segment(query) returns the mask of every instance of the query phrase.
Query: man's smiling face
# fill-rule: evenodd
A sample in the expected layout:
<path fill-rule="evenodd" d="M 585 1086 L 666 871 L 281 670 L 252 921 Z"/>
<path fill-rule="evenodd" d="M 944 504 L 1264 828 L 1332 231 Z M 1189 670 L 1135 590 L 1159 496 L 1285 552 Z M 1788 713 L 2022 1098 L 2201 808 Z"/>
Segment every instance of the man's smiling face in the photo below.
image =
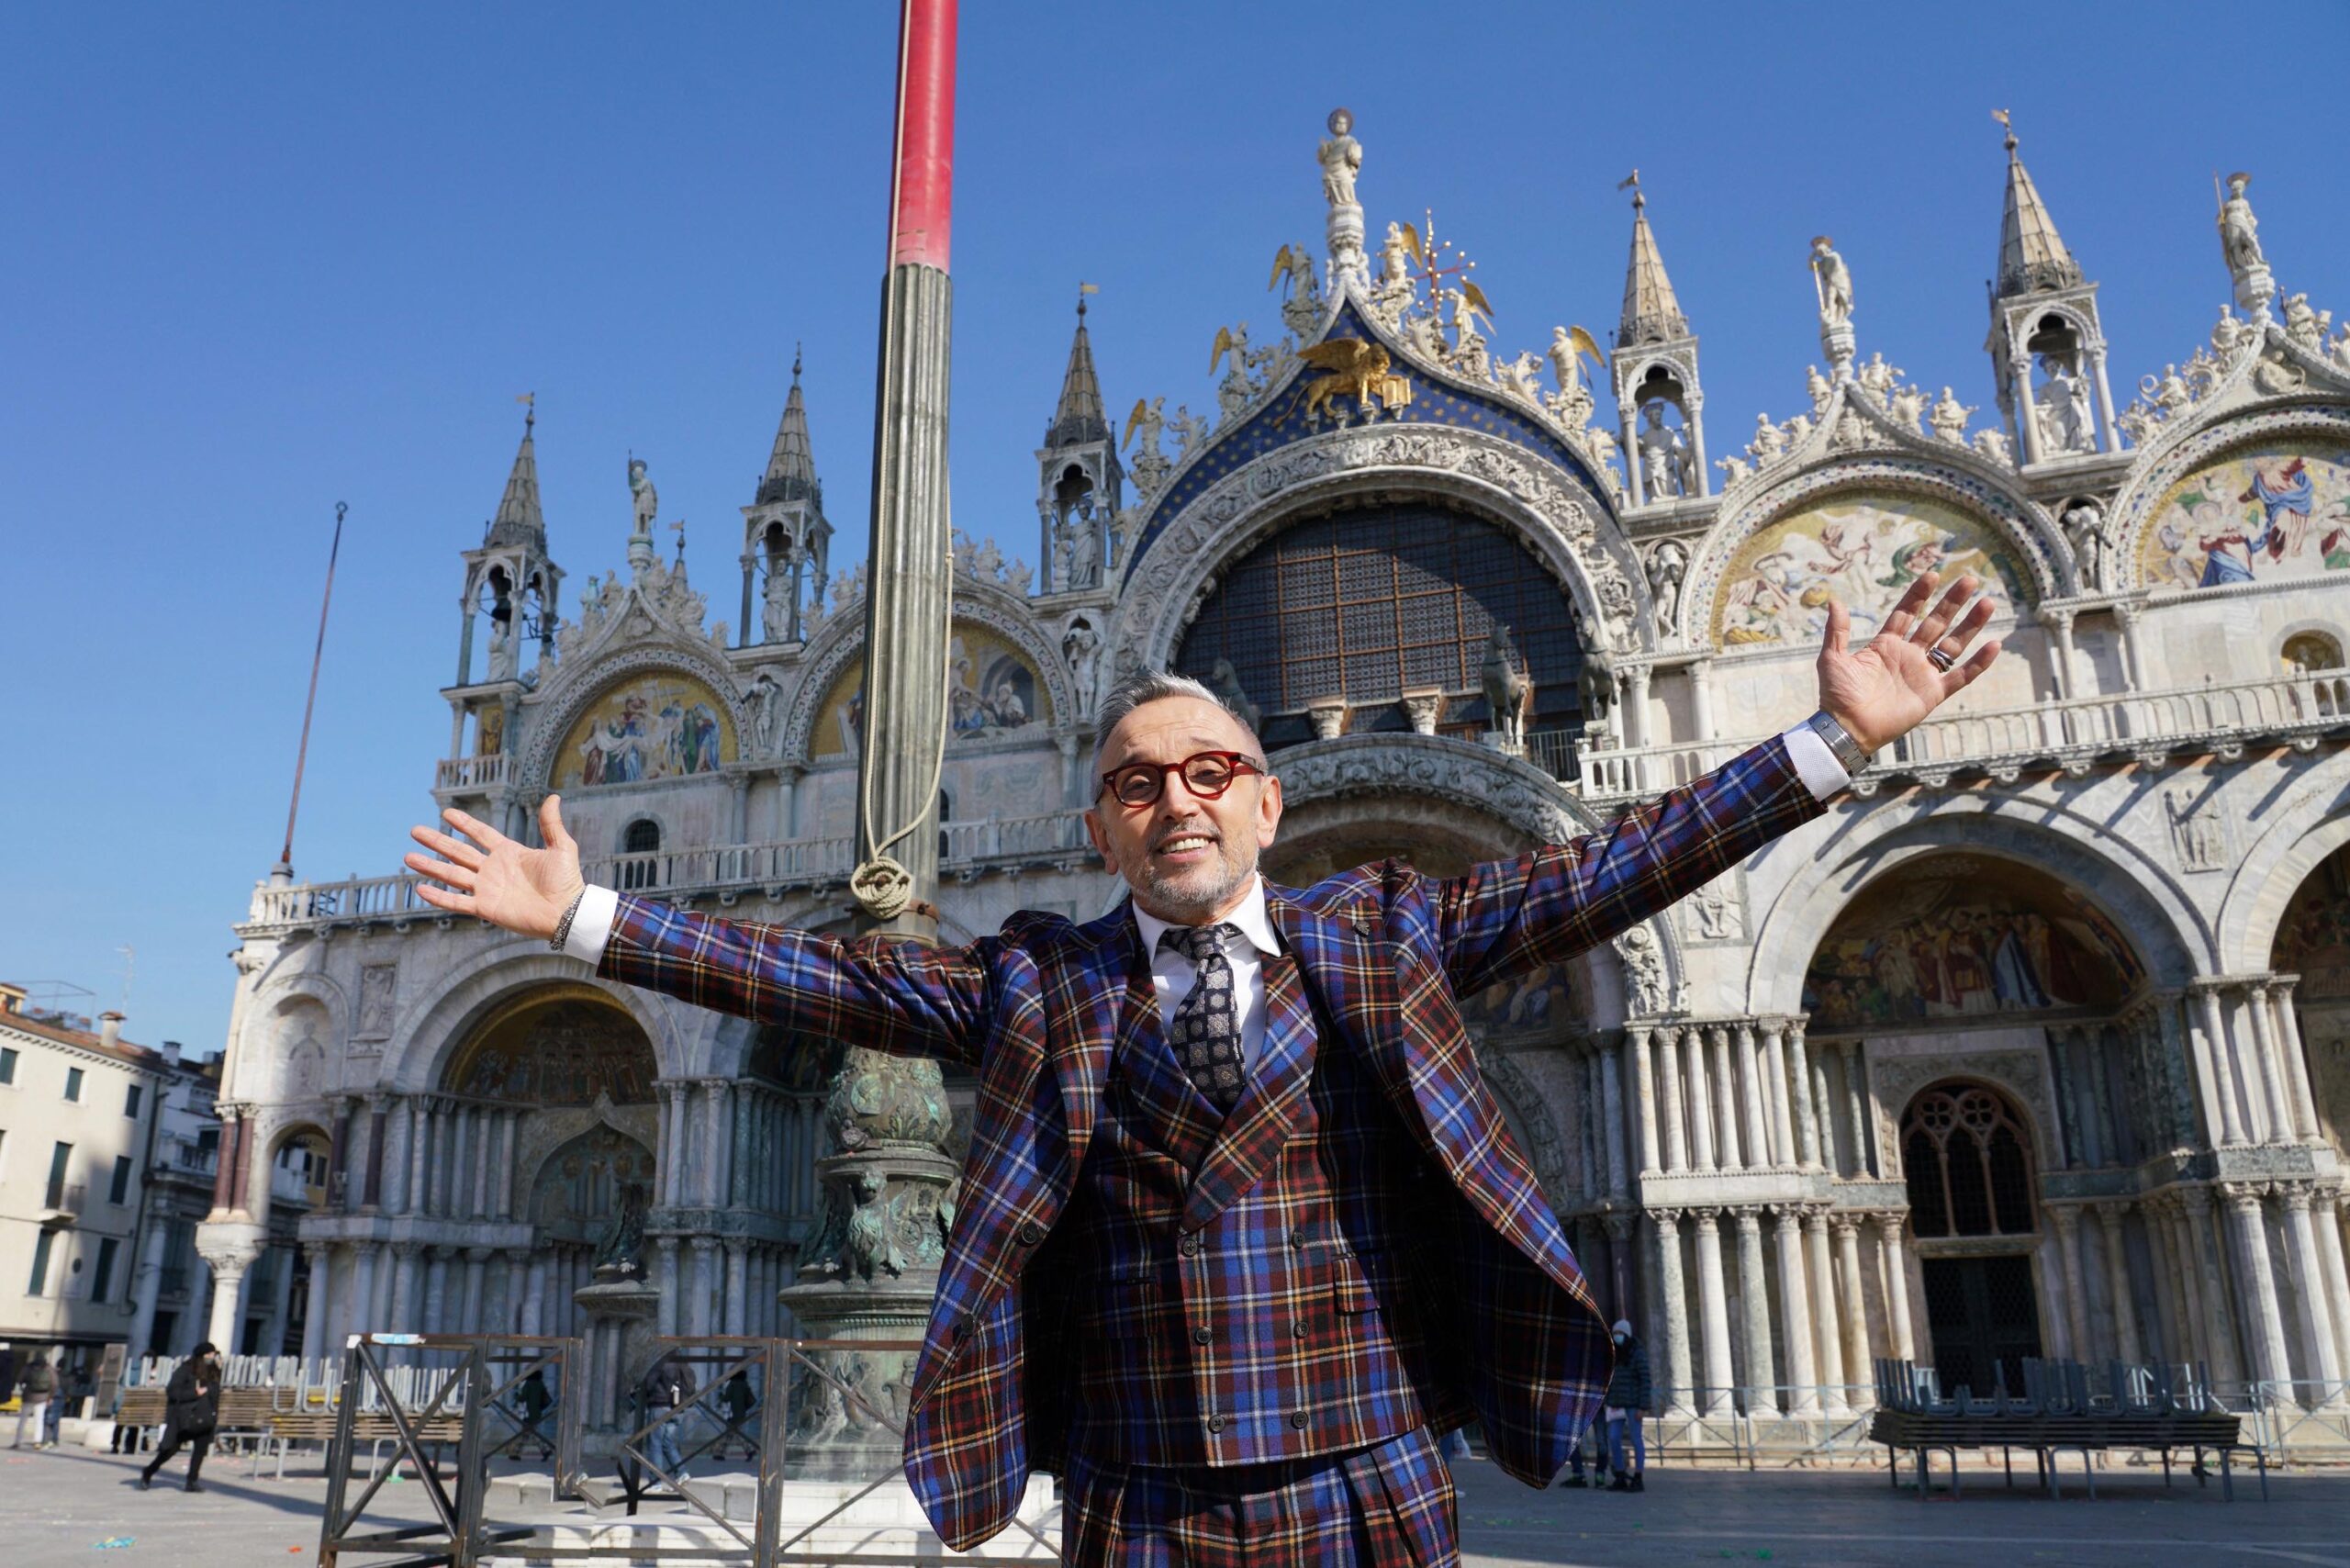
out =
<path fill-rule="evenodd" d="M 1268 774 L 1243 772 L 1215 799 L 1194 795 L 1179 771 L 1169 771 L 1157 799 L 1146 806 L 1125 806 L 1105 790 L 1085 815 L 1095 847 L 1127 883 L 1138 906 L 1162 920 L 1183 924 L 1205 924 L 1229 913 L 1245 897 L 1262 849 L 1272 844 L 1281 810 L 1281 784 Z M 1097 778 L 1131 763 L 1175 765 L 1201 752 L 1234 752 L 1260 764 L 1265 760 L 1255 738 L 1221 704 L 1186 696 L 1169 696 L 1145 702 L 1127 713 L 1102 741 L 1094 771 Z"/>

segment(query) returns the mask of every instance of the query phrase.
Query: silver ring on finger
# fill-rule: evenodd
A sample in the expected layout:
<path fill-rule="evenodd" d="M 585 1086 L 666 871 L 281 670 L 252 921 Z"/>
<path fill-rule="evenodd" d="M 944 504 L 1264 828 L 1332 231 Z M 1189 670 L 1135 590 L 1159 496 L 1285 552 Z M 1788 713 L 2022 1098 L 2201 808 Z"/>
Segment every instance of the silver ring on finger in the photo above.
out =
<path fill-rule="evenodd" d="M 1953 668 L 1956 661 L 1955 656 L 1937 644 L 1927 648 L 1926 655 L 1937 669 L 1946 673 Z"/>

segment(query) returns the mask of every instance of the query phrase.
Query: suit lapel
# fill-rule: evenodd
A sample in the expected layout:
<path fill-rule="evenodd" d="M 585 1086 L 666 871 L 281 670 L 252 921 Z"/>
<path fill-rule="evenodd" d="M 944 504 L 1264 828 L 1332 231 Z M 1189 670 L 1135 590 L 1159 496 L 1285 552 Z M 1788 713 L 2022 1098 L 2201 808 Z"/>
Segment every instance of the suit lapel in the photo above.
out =
<path fill-rule="evenodd" d="M 1293 953 L 1267 957 L 1262 966 L 1266 1009 L 1266 1035 L 1260 1058 L 1248 1076 L 1243 1092 L 1199 1165 L 1186 1201 L 1182 1225 L 1193 1230 L 1214 1219 L 1264 1176 L 1296 1125 L 1310 1085 L 1317 1044 L 1317 1029 Z"/>
<path fill-rule="evenodd" d="M 1124 901 L 1113 911 L 1079 929 L 1083 938 L 1056 978 L 1057 994 L 1046 998 L 1047 1019 L 1067 1018 L 1069 1027 L 1058 1032 L 1051 1064 L 1060 1092 L 1069 1143 L 1069 1170 L 1072 1176 L 1083 1165 L 1113 1049 L 1157 1016 L 1147 965 L 1141 962 L 1132 917 Z"/>

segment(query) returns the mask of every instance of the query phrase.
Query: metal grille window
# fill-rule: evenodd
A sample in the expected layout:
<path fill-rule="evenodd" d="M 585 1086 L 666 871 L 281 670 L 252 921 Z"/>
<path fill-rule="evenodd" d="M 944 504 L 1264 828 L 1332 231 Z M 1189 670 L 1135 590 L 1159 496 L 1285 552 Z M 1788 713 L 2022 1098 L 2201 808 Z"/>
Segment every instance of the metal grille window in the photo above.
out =
<path fill-rule="evenodd" d="M 1488 635 L 1496 622 L 1505 626 L 1536 686 L 1536 729 L 1561 728 L 1579 716 L 1582 654 L 1568 595 L 1528 551 L 1491 522 L 1431 504 L 1416 503 L 1356 510 L 1298 524 L 1260 545 L 1230 570 L 1187 634 L 1175 662 L 1179 670 L 1213 683 L 1217 661 L 1228 661 L 1243 689 L 1269 716 L 1298 715 L 1315 700 L 1340 696 L 1356 708 L 1394 702 L 1404 690 L 1433 687 L 1461 699 L 1445 713 L 1446 724 L 1487 728 L 1481 674 Z"/>
<path fill-rule="evenodd" d="M 626 855 L 646 855 L 657 852 L 661 846 L 661 835 L 658 824 L 648 819 L 640 819 L 629 823 L 624 833 L 622 849 Z M 637 890 L 658 886 L 658 869 L 655 863 L 649 861 L 632 861 L 621 865 L 620 880 L 623 890 Z"/>
<path fill-rule="evenodd" d="M 1926 1239 L 1955 1236 L 2024 1235 L 2036 1231 L 2027 1139 L 2020 1119 L 2001 1095 L 1977 1086 L 1955 1086 L 1928 1090 L 1914 1100 L 1903 1117 L 1902 1144 L 1912 1223 L 1917 1237 Z"/>

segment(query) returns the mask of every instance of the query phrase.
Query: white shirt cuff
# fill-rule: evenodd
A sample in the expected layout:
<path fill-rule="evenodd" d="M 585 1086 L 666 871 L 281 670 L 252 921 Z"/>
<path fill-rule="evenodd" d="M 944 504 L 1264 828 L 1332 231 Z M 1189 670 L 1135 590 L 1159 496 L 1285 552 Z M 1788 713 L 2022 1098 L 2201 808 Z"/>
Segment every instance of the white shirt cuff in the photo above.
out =
<path fill-rule="evenodd" d="M 1806 722 L 1791 728 L 1782 734 L 1796 770 L 1817 800 L 1824 802 L 1849 784 L 1852 778 L 1821 737 Z"/>
<path fill-rule="evenodd" d="M 563 952 L 591 965 L 597 965 L 608 942 L 617 914 L 618 896 L 614 890 L 590 885 L 585 889 L 566 936 Z M 1814 745 L 1820 745 L 1815 736 Z"/>

